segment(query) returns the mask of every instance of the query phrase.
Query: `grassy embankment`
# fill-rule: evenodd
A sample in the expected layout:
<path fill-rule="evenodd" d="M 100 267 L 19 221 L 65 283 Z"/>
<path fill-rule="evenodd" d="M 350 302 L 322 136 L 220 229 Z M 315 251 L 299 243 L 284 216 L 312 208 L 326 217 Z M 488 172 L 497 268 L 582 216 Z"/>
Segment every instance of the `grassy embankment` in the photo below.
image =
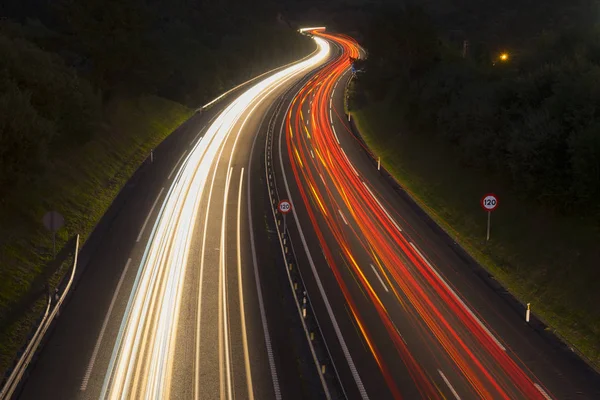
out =
<path fill-rule="evenodd" d="M 10 239 L 0 247 L 0 257 L 2 268 L 0 272 L 0 309 L 4 312 L 26 294 L 35 278 L 41 274 L 43 267 L 51 258 L 52 248 L 51 235 L 42 227 L 41 218 L 47 210 L 57 210 L 65 217 L 66 225 L 57 233 L 57 251 L 71 235 L 79 233 L 83 243 L 126 181 L 145 159 L 153 148 L 192 114 L 192 110 L 178 103 L 157 97 L 143 97 L 133 100 L 116 100 L 104 110 L 106 118 L 99 134 L 75 152 L 63 154 L 55 160 L 36 186 L 13 194 L 0 210 L 1 235 Z M 17 351 L 23 344 L 33 322 L 39 315 L 42 305 L 40 300 L 36 309 L 9 325 L 0 328 L 0 371 L 5 371 L 11 364 Z"/>
<path fill-rule="evenodd" d="M 549 324 L 553 329 L 593 362 L 596 366 L 600 365 L 600 311 L 597 304 L 585 300 L 587 294 L 597 292 L 597 282 L 591 279 L 600 259 L 600 230 L 584 218 L 564 217 L 539 209 L 536 205 L 519 198 L 501 178 L 463 167 L 450 147 L 438 140 L 422 134 L 408 134 L 401 129 L 402 122 L 397 119 L 391 107 L 385 104 L 373 104 L 352 113 L 365 140 L 374 153 L 382 157 L 382 163 L 412 195 L 415 200 L 459 243 L 482 265 L 486 267 L 507 289 L 523 302 L 531 302 L 533 311 Z M 492 215 L 491 241 L 485 242 L 486 215 L 479 205 L 480 198 L 486 192 L 494 192 L 499 198 L 499 205 Z"/>

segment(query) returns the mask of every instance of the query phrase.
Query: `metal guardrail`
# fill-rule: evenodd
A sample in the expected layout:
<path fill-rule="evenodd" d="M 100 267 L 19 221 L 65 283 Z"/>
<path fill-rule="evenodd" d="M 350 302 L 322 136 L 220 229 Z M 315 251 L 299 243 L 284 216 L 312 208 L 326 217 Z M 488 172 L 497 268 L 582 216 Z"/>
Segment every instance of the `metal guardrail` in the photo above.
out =
<path fill-rule="evenodd" d="M 52 323 L 58 314 L 63 303 L 73 283 L 77 265 L 79 245 L 79 235 L 76 235 L 74 256 L 72 270 L 68 281 L 61 295 L 55 295 L 54 304 L 52 308 L 53 299 L 51 295 L 48 295 L 48 303 L 43 317 L 38 327 L 12 371 L 0 393 L 0 400 L 8 400 L 15 394 L 27 370 L 43 339 Z"/>
<path fill-rule="evenodd" d="M 265 172 L 268 185 L 269 200 L 280 247 L 283 257 L 287 276 L 294 299 L 295 304 L 317 373 L 326 399 L 331 400 L 348 398 L 341 384 L 341 380 L 330 351 L 324 338 L 323 333 L 308 293 L 298 264 L 295 250 L 288 230 L 284 228 L 282 215 L 276 211 L 278 200 L 282 198 L 275 182 L 276 173 L 272 157 L 275 123 L 282 110 L 286 96 L 295 88 L 291 87 L 275 107 L 274 113 L 267 127 L 267 137 L 265 145 Z M 305 82 L 307 76 L 299 82 Z"/>

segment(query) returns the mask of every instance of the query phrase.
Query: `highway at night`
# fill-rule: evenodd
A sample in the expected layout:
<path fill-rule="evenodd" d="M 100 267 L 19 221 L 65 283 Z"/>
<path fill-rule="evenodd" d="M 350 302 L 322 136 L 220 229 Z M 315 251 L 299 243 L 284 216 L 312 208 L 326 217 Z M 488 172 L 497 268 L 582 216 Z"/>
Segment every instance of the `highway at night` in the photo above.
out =
<path fill-rule="evenodd" d="M 61 315 L 61 321 L 26 384 L 20 398 L 105 398 L 109 399 L 152 398 L 210 399 L 215 398 L 273 398 L 295 388 L 279 386 L 262 296 L 255 280 L 257 265 L 250 248 L 249 216 L 247 211 L 252 151 L 258 129 L 271 105 L 309 72 L 327 60 L 329 52 L 326 44 L 301 61 L 274 71 L 246 85 L 201 115 L 196 115 L 153 153 L 152 169 L 131 183 L 136 187 L 118 217 L 112 221 L 111 233 L 102 241 L 70 302 Z"/>
<path fill-rule="evenodd" d="M 315 31 L 316 35 L 341 48 L 341 56 L 329 64 L 301 89 L 292 101 L 275 142 L 274 158 L 280 164 L 275 169 L 279 176 L 277 185 L 295 205 L 294 226 L 288 227 L 296 254 L 313 303 L 317 305 L 321 327 L 328 332 L 326 341 L 339 344 L 332 353 L 349 398 L 482 398 L 529 399 L 568 398 L 575 392 L 592 399 L 599 389 L 571 368 L 569 359 L 560 355 L 528 328 L 523 316 L 516 315 L 452 250 L 391 188 L 368 159 L 361 142 L 353 136 L 343 106 L 346 83 L 351 78 L 349 57 L 359 58 L 359 47 L 348 37 Z"/>
<path fill-rule="evenodd" d="M 83 247 L 84 273 L 21 392 L 21 399 L 292 399 L 315 398 L 380 399 L 539 399 L 600 398 L 598 379 L 577 358 L 558 350 L 532 330 L 496 291 L 489 287 L 406 199 L 399 195 L 374 165 L 364 144 L 355 136 L 344 108 L 346 86 L 352 77 L 351 59 L 364 57 L 364 50 L 349 36 L 312 29 L 316 50 L 304 59 L 273 71 L 234 90 L 202 113 L 192 117 L 155 150 L 152 163 L 145 165 L 127 185 L 126 198 L 107 221 L 107 234 L 96 240 L 95 251 Z M 281 249 L 291 245 L 312 308 L 328 352 L 326 372 L 303 331 L 302 316 L 297 313 Z M 274 218 L 278 200 L 289 199 L 293 208 L 286 221 L 287 234 Z"/>

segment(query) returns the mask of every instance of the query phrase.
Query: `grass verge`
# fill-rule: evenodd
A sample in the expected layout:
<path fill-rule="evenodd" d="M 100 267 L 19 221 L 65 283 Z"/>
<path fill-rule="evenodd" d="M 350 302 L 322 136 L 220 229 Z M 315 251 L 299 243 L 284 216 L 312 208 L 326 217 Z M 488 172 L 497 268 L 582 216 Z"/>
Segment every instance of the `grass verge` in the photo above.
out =
<path fill-rule="evenodd" d="M 125 183 L 147 156 L 151 148 L 155 147 L 178 126 L 192 115 L 192 111 L 180 104 L 157 97 L 142 97 L 137 99 L 116 100 L 106 108 L 104 124 L 93 139 L 75 151 L 53 156 L 53 162 L 39 182 L 12 194 L 8 199 L 4 199 L 0 212 L 0 316 L 3 320 L 13 305 L 26 294 L 35 278 L 43 272 L 44 265 L 52 258 L 52 239 L 40 222 L 45 211 L 56 210 L 65 217 L 66 225 L 57 233 L 57 250 L 74 234 L 79 233 L 83 243 Z M 38 317 L 40 305 L 36 304 L 35 308 L 17 321 L 0 327 L 0 371 L 4 372 L 12 363 L 18 350 L 26 341 L 28 333 Z"/>
<path fill-rule="evenodd" d="M 502 178 L 483 171 L 471 169 L 461 164 L 458 156 L 449 145 L 427 134 L 408 133 L 402 129 L 402 121 L 398 119 L 390 104 L 373 104 L 352 112 L 361 134 L 372 151 L 382 159 L 382 163 L 395 177 L 430 216 L 482 265 L 486 268 L 512 293 L 523 302 L 531 302 L 533 311 L 545 321 L 552 329 L 592 362 L 597 368 L 600 364 L 600 295 L 597 286 L 600 281 L 600 229 L 583 217 L 569 217 L 555 214 L 519 197 Z M 490 242 L 486 242 L 485 237 L 487 223 L 486 214 L 479 205 L 480 198 L 489 191 L 499 196 L 499 205 L 492 215 Z"/>

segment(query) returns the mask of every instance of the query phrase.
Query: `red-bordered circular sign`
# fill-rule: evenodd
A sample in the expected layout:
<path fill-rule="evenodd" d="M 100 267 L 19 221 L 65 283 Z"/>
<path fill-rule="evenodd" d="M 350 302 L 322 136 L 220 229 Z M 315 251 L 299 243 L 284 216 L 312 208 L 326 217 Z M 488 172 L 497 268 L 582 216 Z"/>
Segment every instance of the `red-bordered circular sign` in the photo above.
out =
<path fill-rule="evenodd" d="M 497 196 L 491 193 L 489 193 L 484 196 L 481 200 L 481 204 L 482 208 L 486 211 L 492 211 L 496 209 L 498 205 L 498 200 Z"/>
<path fill-rule="evenodd" d="M 286 200 L 281 200 L 278 205 L 278 209 L 282 214 L 286 214 L 290 212 L 292 208 L 291 203 L 288 201 L 290 200 L 284 199 Z"/>

